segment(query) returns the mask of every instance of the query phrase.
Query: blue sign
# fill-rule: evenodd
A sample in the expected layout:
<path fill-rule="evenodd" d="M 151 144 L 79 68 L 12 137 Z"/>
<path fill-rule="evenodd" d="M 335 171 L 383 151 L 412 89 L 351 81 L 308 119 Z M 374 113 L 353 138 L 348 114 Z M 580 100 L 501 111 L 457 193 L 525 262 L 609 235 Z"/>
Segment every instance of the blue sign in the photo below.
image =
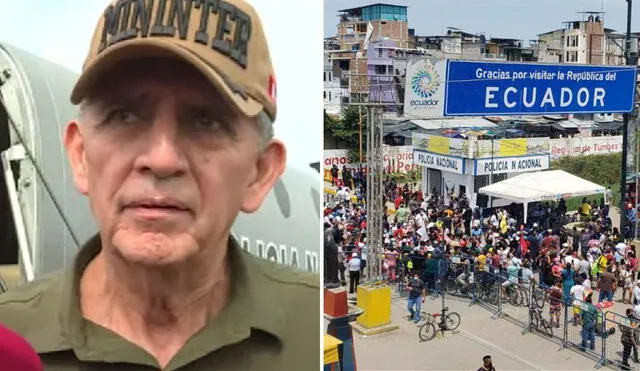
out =
<path fill-rule="evenodd" d="M 636 80 L 636 69 L 632 66 L 603 66 L 587 65 L 498 62 L 484 62 L 449 60 L 447 64 L 444 112 L 444 116 L 517 115 L 554 114 L 565 113 L 617 113 L 633 111 Z"/>

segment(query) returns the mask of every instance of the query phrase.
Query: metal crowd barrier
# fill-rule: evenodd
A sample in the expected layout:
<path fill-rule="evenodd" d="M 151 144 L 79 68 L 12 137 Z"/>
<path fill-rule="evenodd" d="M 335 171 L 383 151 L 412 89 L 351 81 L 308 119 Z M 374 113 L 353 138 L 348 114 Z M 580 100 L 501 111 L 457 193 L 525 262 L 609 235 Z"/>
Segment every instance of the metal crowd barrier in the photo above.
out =
<path fill-rule="evenodd" d="M 443 260 L 439 266 L 447 269 L 439 269 L 433 288 L 430 292 L 432 297 L 436 297 L 443 291 L 450 295 L 469 299 L 469 306 L 478 305 L 489 311 L 492 319 L 507 318 L 521 326 L 523 334 L 534 333 L 559 343 L 562 349 L 572 349 L 596 359 L 595 369 L 607 364 L 624 369 L 640 371 L 640 365 L 637 348 L 640 344 L 640 319 L 630 318 L 615 312 L 600 309 L 596 305 L 573 299 L 565 300 L 564 296 L 559 300 L 553 299 L 549 287 L 536 283 L 524 283 L 520 278 L 518 283 L 503 287 L 503 283 L 508 279 L 506 272 L 488 266 L 483 269 L 460 262 Z M 636 339 L 637 345 L 622 342 L 622 335 L 625 331 Z M 551 321 L 551 312 L 556 315 L 557 321 Z M 622 362 L 628 351 L 627 364 Z"/>

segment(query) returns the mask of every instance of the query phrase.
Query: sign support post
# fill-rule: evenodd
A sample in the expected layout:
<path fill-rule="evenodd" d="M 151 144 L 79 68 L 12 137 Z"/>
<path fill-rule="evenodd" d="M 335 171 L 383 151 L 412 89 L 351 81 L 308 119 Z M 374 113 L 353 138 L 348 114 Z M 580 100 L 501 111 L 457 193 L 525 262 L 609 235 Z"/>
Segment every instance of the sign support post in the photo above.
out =
<path fill-rule="evenodd" d="M 619 203 L 620 209 L 620 221 L 619 232 L 623 235 L 623 241 L 626 234 L 626 202 L 625 198 L 626 192 L 627 155 L 628 151 L 628 137 L 629 113 L 623 113 L 622 138 L 622 150 L 620 182 L 620 199 Z M 632 4 L 632 0 L 627 0 L 627 25 L 625 41 L 625 65 L 631 65 L 631 24 Z"/>

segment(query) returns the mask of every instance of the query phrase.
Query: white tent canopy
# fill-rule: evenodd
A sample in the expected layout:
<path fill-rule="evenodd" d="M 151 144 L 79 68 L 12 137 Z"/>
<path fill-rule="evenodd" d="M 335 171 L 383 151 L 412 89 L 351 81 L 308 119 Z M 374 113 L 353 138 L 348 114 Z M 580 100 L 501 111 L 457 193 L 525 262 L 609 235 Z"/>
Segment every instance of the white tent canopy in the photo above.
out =
<path fill-rule="evenodd" d="M 605 193 L 606 188 L 561 170 L 551 170 L 547 171 L 524 173 L 508 179 L 484 187 L 479 190 L 479 193 L 494 197 L 510 200 L 524 205 L 524 212 L 525 224 L 527 220 L 528 203 L 540 201 L 558 200 L 563 198 L 567 198 L 585 196 L 595 194 Z"/>

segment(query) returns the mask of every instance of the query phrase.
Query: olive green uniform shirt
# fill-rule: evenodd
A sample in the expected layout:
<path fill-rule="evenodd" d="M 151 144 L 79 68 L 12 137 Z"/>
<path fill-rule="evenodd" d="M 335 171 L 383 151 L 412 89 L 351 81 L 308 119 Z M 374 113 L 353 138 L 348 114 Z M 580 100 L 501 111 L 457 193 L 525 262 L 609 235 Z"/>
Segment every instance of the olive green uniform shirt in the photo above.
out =
<path fill-rule="evenodd" d="M 196 371 L 205 370 L 276 370 L 317 371 L 320 366 L 320 300 L 319 277 L 258 258 L 241 249 L 232 237 L 228 246 L 232 275 L 232 295 L 228 304 L 217 317 L 191 338 L 169 363 L 164 370 Z M 0 322 L 20 333 L 31 343 L 40 356 L 47 371 L 96 370 L 160 370 L 156 360 L 146 351 L 109 330 L 83 318 L 79 302 L 79 281 L 84 269 L 102 248 L 97 236 L 86 243 L 78 253 L 73 269 L 45 276 L 27 285 L 12 289 L 0 296 Z"/>

